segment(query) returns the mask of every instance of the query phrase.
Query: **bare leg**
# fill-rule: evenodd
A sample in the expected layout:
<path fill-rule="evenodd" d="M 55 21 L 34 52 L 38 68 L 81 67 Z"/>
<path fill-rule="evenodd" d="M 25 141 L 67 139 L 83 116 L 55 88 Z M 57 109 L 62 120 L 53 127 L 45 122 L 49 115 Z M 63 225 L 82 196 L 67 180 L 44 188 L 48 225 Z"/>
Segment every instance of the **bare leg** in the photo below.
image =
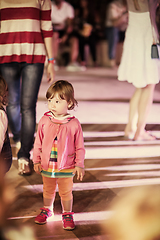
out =
<path fill-rule="evenodd" d="M 70 63 L 73 63 L 77 61 L 78 55 L 78 39 L 76 37 L 72 37 L 70 40 L 71 51 L 70 56 Z"/>
<path fill-rule="evenodd" d="M 137 126 L 137 121 L 138 107 L 141 94 L 141 89 L 139 88 L 137 88 L 134 93 L 130 101 L 129 112 L 129 117 L 128 122 L 125 128 L 125 136 L 133 138 L 134 136 L 135 130 L 136 132 L 135 126 Z"/>
<path fill-rule="evenodd" d="M 72 209 L 73 199 L 67 201 L 61 200 L 61 201 L 63 212 L 63 213 L 66 212 L 72 212 Z"/>
<path fill-rule="evenodd" d="M 145 131 L 146 121 L 149 111 L 153 101 L 153 96 L 155 85 L 153 84 L 149 84 L 151 85 L 148 85 L 144 88 L 142 88 L 138 106 L 138 116 L 137 129 L 134 138 L 134 140 L 152 140 L 156 138 L 150 135 Z"/>

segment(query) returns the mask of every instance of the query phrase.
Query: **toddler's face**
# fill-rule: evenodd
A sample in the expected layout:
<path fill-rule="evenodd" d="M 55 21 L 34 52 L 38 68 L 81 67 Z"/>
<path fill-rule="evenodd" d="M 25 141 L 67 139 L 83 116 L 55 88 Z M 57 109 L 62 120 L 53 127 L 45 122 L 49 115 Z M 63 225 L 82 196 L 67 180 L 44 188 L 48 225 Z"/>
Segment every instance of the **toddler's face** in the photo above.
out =
<path fill-rule="evenodd" d="M 54 116 L 58 118 L 59 116 L 59 118 L 66 115 L 68 110 L 69 105 L 66 100 L 60 98 L 58 94 L 56 93 L 53 98 L 49 98 L 48 101 L 48 108 L 54 115 Z"/>

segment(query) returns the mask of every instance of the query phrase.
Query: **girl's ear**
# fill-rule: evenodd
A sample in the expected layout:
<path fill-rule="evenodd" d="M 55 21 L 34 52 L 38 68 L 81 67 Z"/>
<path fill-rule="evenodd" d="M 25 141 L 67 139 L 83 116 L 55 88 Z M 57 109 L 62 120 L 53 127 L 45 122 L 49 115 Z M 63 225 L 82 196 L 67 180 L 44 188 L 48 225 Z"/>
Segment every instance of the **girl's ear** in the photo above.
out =
<path fill-rule="evenodd" d="M 70 109 L 71 108 L 73 104 L 71 100 L 69 103 L 68 101 L 68 109 Z"/>

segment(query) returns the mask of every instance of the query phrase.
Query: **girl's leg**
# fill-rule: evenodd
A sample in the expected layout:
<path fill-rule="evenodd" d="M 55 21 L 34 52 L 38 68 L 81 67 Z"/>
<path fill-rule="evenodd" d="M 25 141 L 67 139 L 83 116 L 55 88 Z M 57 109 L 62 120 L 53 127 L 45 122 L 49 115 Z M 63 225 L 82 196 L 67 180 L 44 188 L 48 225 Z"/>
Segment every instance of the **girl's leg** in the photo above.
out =
<path fill-rule="evenodd" d="M 134 140 L 151 140 L 155 139 L 155 137 L 148 134 L 145 130 L 146 123 L 146 119 L 148 115 L 151 105 L 153 101 L 153 96 L 155 85 L 153 84 L 149 84 L 151 85 L 148 85 L 144 88 L 141 91 L 141 93 L 138 106 L 138 116 L 137 129 L 134 138 Z"/>
<path fill-rule="evenodd" d="M 53 215 L 53 204 L 55 196 L 56 184 L 56 179 L 54 178 L 50 178 L 42 176 L 43 180 L 43 198 L 44 206 L 41 210 L 40 215 L 39 213 L 35 219 L 35 223 L 40 224 L 44 224 L 48 221 L 46 220 Z"/>
<path fill-rule="evenodd" d="M 43 197 L 43 200 L 44 208 L 50 209 L 53 213 L 53 205 L 55 197 L 54 195 L 54 197 L 49 199 L 50 198 L 47 198 Z"/>
<path fill-rule="evenodd" d="M 131 138 L 135 137 L 134 136 L 134 134 L 136 130 L 135 128 L 137 128 L 137 121 L 138 107 L 141 94 L 141 89 L 139 88 L 137 88 L 134 93 L 130 101 L 129 111 L 129 115 L 128 122 L 125 128 L 125 136 Z"/>
<path fill-rule="evenodd" d="M 62 207 L 63 209 L 63 213 L 68 212 L 72 212 L 73 199 L 67 201 L 65 200 L 61 200 Z"/>
<path fill-rule="evenodd" d="M 73 186 L 73 177 L 71 178 L 61 178 L 57 179 L 57 181 L 59 189 L 59 194 L 61 198 L 61 201 L 63 213 L 62 215 L 63 229 L 69 230 L 73 230 L 75 228 L 75 224 L 74 224 L 72 208 L 73 198 L 72 192 Z"/>
<path fill-rule="evenodd" d="M 54 178 L 50 178 L 42 176 L 43 180 L 43 198 L 44 208 L 47 208 L 51 210 L 52 212 L 53 210 L 53 205 L 55 197 L 56 185 L 57 181 L 58 180 Z"/>
<path fill-rule="evenodd" d="M 63 213 L 66 212 L 72 212 L 73 197 L 72 193 L 73 185 L 73 178 L 61 178 L 57 179 L 57 181 L 59 189 L 59 194 L 61 198 L 61 201 Z"/>

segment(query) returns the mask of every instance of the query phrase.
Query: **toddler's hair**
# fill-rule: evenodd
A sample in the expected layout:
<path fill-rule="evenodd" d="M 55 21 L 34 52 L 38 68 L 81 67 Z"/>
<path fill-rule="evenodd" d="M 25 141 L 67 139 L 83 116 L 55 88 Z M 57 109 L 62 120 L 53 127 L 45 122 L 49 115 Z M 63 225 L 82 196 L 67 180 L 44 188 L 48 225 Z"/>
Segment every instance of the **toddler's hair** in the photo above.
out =
<path fill-rule="evenodd" d="M 0 106 L 8 104 L 7 103 L 7 95 L 8 89 L 7 84 L 2 76 L 0 74 Z"/>
<path fill-rule="evenodd" d="M 69 103 L 72 105 L 69 107 L 69 111 L 70 110 L 74 109 L 75 106 L 79 104 L 78 103 L 76 99 L 74 97 L 74 89 L 72 85 L 72 84 L 65 80 L 59 80 L 55 82 L 48 88 L 46 95 L 46 98 L 49 99 L 49 98 L 53 98 L 56 93 L 58 94 L 60 98 L 67 101 L 67 103 Z"/>

